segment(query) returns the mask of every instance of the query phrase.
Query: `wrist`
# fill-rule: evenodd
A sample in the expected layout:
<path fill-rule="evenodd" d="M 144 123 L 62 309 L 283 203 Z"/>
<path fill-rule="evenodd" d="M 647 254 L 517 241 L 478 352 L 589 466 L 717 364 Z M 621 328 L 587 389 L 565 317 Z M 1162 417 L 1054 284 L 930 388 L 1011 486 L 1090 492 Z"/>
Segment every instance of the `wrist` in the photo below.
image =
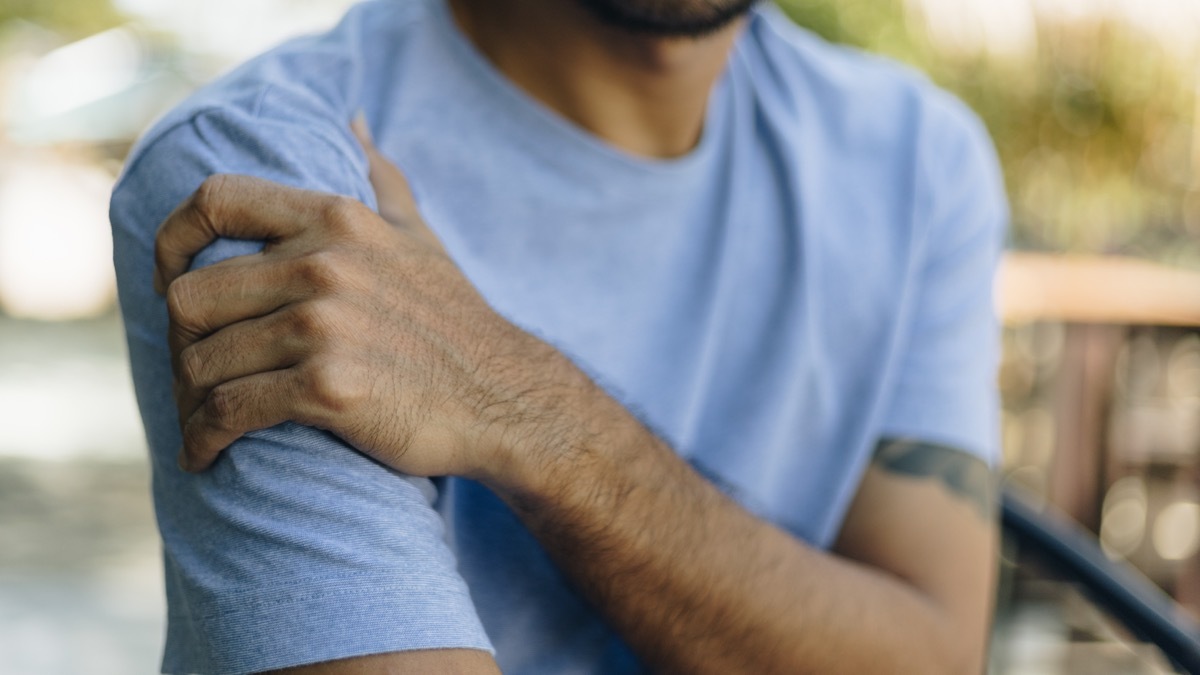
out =
<path fill-rule="evenodd" d="M 576 482 L 588 480 L 589 472 L 606 456 L 613 453 L 624 428 L 633 417 L 563 355 L 547 347 L 552 354 L 543 354 L 529 371 L 539 379 L 510 402 L 500 422 L 489 420 L 491 450 L 473 478 L 484 484 L 516 508 L 534 508 L 562 498 Z"/>

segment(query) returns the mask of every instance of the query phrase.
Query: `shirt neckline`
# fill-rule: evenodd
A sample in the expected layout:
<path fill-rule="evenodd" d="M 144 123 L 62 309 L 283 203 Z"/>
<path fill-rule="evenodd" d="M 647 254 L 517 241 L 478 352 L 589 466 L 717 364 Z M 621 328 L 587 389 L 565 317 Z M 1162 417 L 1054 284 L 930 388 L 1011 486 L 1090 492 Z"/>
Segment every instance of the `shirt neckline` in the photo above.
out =
<path fill-rule="evenodd" d="M 498 70 L 461 30 L 454 18 L 446 0 L 431 0 L 435 28 L 441 31 L 455 56 L 494 97 L 494 102 L 512 115 L 513 119 L 527 130 L 526 137 L 542 144 L 556 156 L 562 155 L 565 148 L 621 170 L 667 177 L 690 175 L 713 156 L 725 123 L 729 66 L 725 68 L 710 93 L 703 126 L 698 142 L 690 151 L 678 157 L 661 159 L 642 156 L 626 151 L 586 130 L 524 91 Z"/>

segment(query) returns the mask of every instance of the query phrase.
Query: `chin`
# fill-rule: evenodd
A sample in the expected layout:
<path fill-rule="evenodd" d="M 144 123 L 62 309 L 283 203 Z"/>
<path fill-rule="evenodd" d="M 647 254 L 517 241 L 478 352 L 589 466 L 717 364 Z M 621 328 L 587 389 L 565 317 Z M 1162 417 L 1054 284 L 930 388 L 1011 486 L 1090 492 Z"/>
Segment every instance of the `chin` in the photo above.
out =
<path fill-rule="evenodd" d="M 667 37 L 701 37 L 720 30 L 748 12 L 758 0 L 578 0 L 604 22 L 630 32 Z"/>

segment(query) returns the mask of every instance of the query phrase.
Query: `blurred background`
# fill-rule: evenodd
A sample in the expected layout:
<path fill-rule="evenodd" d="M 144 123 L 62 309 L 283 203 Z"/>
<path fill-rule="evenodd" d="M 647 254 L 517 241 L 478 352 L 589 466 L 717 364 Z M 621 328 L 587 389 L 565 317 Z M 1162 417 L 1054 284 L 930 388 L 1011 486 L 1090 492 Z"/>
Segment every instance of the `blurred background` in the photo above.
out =
<path fill-rule="evenodd" d="M 1005 480 L 1066 512 L 1096 534 L 1109 558 L 1128 561 L 1196 615 L 1200 615 L 1200 101 L 1200 0 L 780 0 L 796 21 L 829 38 L 902 59 L 964 98 L 985 120 L 1000 151 L 1013 208 L 1012 257 L 1002 282 L 1006 355 L 1000 378 L 1004 396 Z M 351 2 L 347 0 L 0 0 L 0 674 L 157 673 L 165 607 L 141 435 L 115 302 L 107 212 L 108 193 L 135 136 L 173 103 L 229 67 L 289 36 L 330 26 Z M 1154 649 L 1138 643 L 1082 598 L 1069 581 L 1027 564 L 1008 552 L 991 664 L 994 673 L 1169 673 Z"/>

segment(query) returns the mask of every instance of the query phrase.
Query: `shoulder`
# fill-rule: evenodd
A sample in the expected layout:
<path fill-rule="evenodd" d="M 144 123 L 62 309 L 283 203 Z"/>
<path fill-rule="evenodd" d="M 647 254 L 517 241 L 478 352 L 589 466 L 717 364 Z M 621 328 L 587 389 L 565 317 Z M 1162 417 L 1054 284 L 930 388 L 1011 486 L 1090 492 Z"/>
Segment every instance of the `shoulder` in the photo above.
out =
<path fill-rule="evenodd" d="M 226 141 L 245 144 L 251 150 L 268 142 L 283 126 L 301 129 L 325 142 L 328 135 L 340 136 L 341 129 L 362 106 L 381 70 L 412 33 L 419 31 L 429 12 L 430 0 L 372 0 L 353 6 L 336 26 L 323 33 L 292 39 L 256 57 L 199 89 L 152 125 L 135 144 L 127 160 L 125 174 L 135 170 L 149 154 L 171 154 L 184 146 Z M 210 133 L 206 135 L 196 127 L 205 127 Z"/>
<path fill-rule="evenodd" d="M 113 190 L 108 210 L 115 245 L 114 254 L 123 306 L 130 313 L 160 305 L 148 290 L 154 238 L 160 223 L 210 176 L 223 173 L 248 175 L 299 188 L 348 196 L 374 207 L 376 201 L 369 182 L 367 160 L 349 126 L 390 56 L 387 50 L 402 49 L 409 32 L 417 30 L 431 0 L 373 0 L 353 7 L 335 27 L 324 33 L 291 40 L 255 58 L 198 90 L 155 123 L 136 143 Z M 261 243 L 221 239 L 202 252 L 195 260 L 198 265 L 259 250 Z"/>
<path fill-rule="evenodd" d="M 243 173 L 299 187 L 345 194 L 372 204 L 373 196 L 367 188 L 365 159 L 347 126 L 355 113 L 369 104 L 376 83 L 386 74 L 386 68 L 429 18 L 431 0 L 373 0 L 354 6 L 335 27 L 326 32 L 290 40 L 240 66 L 195 92 L 149 128 L 132 149 L 116 186 L 111 207 L 114 228 L 135 228 L 142 236 L 212 173 Z"/>
<path fill-rule="evenodd" d="M 897 61 L 848 46 L 831 43 L 791 21 L 779 9 L 769 5 L 755 11 L 746 38 L 739 44 L 738 55 L 752 75 L 757 97 L 785 123 L 819 130 L 823 144 L 848 156 L 866 152 L 877 160 L 881 155 L 906 162 L 918 161 L 922 151 L 939 150 L 945 146 L 967 146 L 986 151 L 991 147 L 986 131 L 976 115 L 960 100 L 931 82 L 924 74 Z"/>
<path fill-rule="evenodd" d="M 982 120 L 964 103 L 909 66 L 850 47 L 832 44 L 794 23 L 772 5 L 756 10 L 737 51 L 738 66 L 749 75 L 757 104 L 786 146 L 781 153 L 790 155 L 821 176 L 822 193 L 849 211 L 856 235 L 849 243 L 860 241 L 861 228 L 876 226 L 871 235 L 894 241 L 888 251 L 903 258 L 922 249 L 910 249 L 904 241 L 930 242 L 954 231 L 953 239 L 983 228 L 1000 237 L 1008 216 L 1003 180 L 994 147 Z M 876 197 L 868 203 L 852 198 L 866 188 Z"/>

